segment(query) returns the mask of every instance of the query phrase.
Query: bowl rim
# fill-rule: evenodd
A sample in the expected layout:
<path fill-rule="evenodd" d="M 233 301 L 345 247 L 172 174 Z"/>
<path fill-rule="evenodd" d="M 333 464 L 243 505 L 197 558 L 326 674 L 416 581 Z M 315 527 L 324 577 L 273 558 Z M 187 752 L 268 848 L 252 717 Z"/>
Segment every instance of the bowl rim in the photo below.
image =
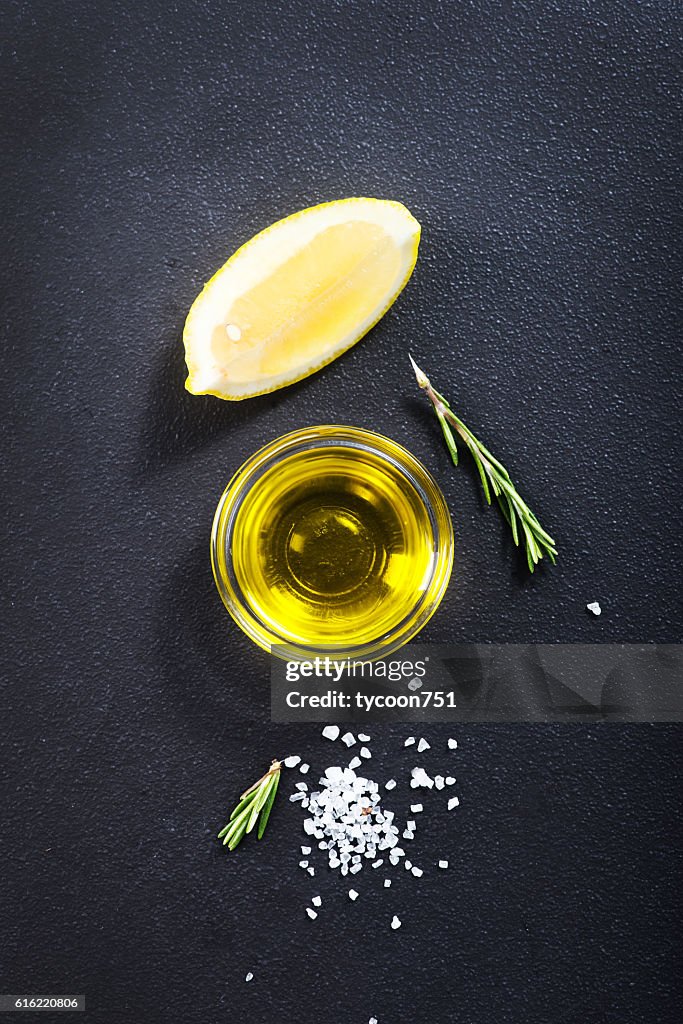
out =
<path fill-rule="evenodd" d="M 264 650 L 283 660 L 309 660 L 317 655 L 334 653 L 338 657 L 367 661 L 389 656 L 412 639 L 424 626 L 438 608 L 450 579 L 454 555 L 454 538 L 450 511 L 439 486 L 432 475 L 413 453 L 391 438 L 365 428 L 341 424 L 321 424 L 296 429 L 280 436 L 263 445 L 247 458 L 233 475 L 220 496 L 213 519 L 210 542 L 211 565 L 215 582 L 223 603 L 233 619 L 246 635 Z M 411 483 L 425 504 L 432 526 L 434 541 L 431 576 L 414 608 L 401 620 L 375 640 L 361 643 L 309 645 L 277 635 L 271 624 L 264 623 L 243 595 L 232 566 L 231 542 L 237 514 L 246 495 L 270 467 L 301 451 L 338 447 L 360 448 L 390 461 Z"/>

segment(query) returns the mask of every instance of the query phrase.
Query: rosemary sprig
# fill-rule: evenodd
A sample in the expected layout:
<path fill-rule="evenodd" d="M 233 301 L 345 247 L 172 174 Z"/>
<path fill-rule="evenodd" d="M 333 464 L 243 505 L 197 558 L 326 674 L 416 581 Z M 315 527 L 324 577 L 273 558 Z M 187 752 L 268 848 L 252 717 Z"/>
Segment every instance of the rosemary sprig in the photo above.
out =
<path fill-rule="evenodd" d="M 231 813 L 229 821 L 217 836 L 232 851 L 253 828 L 260 817 L 256 838 L 262 839 L 279 785 L 282 763 L 278 760 L 273 760 L 269 770 L 255 783 L 242 793 L 239 802 Z"/>
<path fill-rule="evenodd" d="M 431 401 L 438 419 L 454 465 L 458 465 L 458 451 L 453 431 L 460 437 L 467 447 L 475 462 L 487 502 L 490 506 L 492 491 L 511 530 L 515 545 L 519 546 L 520 537 L 524 539 L 529 570 L 533 572 L 536 565 L 545 554 L 554 565 L 557 553 L 554 540 L 541 526 L 538 520 L 519 494 L 505 468 L 472 433 L 466 425 L 455 415 L 446 399 L 432 387 L 429 379 L 410 356 L 418 385 L 424 390 Z"/>

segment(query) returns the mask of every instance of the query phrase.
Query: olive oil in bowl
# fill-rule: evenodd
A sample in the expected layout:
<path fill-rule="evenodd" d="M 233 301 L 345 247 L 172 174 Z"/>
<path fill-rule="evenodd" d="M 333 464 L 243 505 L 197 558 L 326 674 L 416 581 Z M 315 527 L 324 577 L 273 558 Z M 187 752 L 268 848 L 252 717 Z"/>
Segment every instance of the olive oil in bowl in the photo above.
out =
<path fill-rule="evenodd" d="M 246 463 L 227 487 L 216 512 L 212 541 L 212 558 L 216 582 L 227 608 L 243 629 L 261 646 L 285 645 L 304 656 L 315 650 L 334 649 L 352 657 L 387 655 L 414 635 L 435 610 L 448 580 L 452 561 L 452 532 L 446 504 L 436 484 L 412 455 L 390 440 L 353 427 L 325 426 L 298 431 L 268 445 Z"/>

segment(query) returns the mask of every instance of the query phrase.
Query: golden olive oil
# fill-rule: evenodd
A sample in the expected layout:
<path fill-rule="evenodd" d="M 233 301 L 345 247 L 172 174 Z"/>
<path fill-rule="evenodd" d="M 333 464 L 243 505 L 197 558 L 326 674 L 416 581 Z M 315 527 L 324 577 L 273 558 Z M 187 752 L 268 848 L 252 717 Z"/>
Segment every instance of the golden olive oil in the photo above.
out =
<path fill-rule="evenodd" d="M 434 532 L 424 497 L 391 459 L 358 447 L 329 446 L 295 453 L 266 468 L 245 495 L 237 511 L 232 532 L 231 558 L 235 579 L 250 608 L 284 641 L 310 645 L 362 644 L 379 639 L 413 613 L 432 577 L 435 554 Z"/>

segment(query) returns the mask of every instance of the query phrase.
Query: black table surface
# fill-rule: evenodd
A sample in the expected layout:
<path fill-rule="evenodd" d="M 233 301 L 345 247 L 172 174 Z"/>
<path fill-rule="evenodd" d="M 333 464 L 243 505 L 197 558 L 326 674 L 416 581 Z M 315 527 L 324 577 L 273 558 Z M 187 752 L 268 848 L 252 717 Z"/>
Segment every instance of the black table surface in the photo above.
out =
<path fill-rule="evenodd" d="M 352 905 L 341 878 L 299 871 L 300 811 L 284 798 L 276 807 L 265 839 L 228 856 L 214 839 L 233 797 L 273 755 L 297 751 L 319 771 L 332 757 L 316 726 L 277 727 L 268 720 L 268 659 L 239 632 L 221 606 L 211 576 L 207 541 L 216 500 L 233 471 L 257 446 L 292 428 L 324 422 L 352 423 L 385 433 L 410 447 L 435 473 L 453 510 L 457 547 L 453 584 L 420 640 L 538 642 L 680 641 L 680 503 L 677 212 L 677 98 L 681 24 L 672 3 L 393 0 L 307 2 L 4 0 L 2 37 L 3 292 L 2 455 L 2 890 L 0 894 L 0 992 L 84 994 L 92 1022 L 295 1022 L 303 1024 L 461 1024 L 680 1021 L 676 976 L 680 731 L 676 726 L 430 726 L 427 769 L 445 765 L 445 737 L 457 734 L 458 814 L 424 816 L 420 859 L 449 858 L 450 870 L 381 887 L 374 871 L 357 877 L 361 899 Z M 269 396 L 235 404 L 185 393 L 181 334 L 186 311 L 203 283 L 234 249 L 267 224 L 306 205 L 355 194 L 400 199 L 422 223 L 421 258 L 398 303 L 364 341 L 320 374 Z M 455 471 L 406 361 L 409 349 L 510 469 L 559 545 L 560 563 L 529 578 L 496 512 L 485 508 L 468 465 Z M 372 729 L 377 778 L 399 771 L 407 726 Z M 325 901 L 315 922 L 303 912 L 316 886 Z M 604 607 L 600 619 L 585 610 L 593 599 Z"/>

